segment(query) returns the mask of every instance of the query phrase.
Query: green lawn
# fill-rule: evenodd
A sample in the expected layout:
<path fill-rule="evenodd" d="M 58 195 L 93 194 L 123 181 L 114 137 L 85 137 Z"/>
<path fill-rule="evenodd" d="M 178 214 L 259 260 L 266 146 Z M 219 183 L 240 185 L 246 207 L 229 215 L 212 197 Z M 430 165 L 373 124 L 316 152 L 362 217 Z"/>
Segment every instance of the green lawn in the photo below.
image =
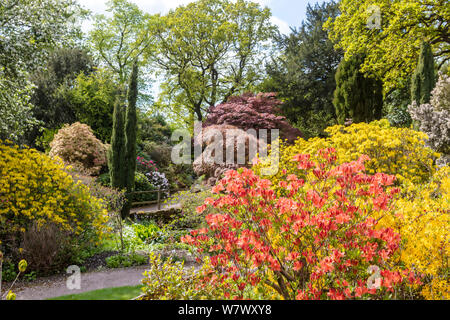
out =
<path fill-rule="evenodd" d="M 111 288 L 103 289 L 87 292 L 82 293 L 63 296 L 47 299 L 50 300 L 129 300 L 136 297 L 140 295 L 142 286 L 138 285 L 139 286 L 130 286 Z"/>

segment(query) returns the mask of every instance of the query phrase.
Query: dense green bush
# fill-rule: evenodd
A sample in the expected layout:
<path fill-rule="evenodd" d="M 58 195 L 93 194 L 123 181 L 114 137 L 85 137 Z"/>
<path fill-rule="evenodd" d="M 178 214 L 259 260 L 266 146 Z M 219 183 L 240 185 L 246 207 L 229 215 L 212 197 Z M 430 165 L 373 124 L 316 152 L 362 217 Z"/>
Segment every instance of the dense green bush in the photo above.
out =
<path fill-rule="evenodd" d="M 18 271 L 16 268 L 15 264 L 8 261 L 7 262 L 3 262 L 2 269 L 2 280 L 6 282 L 11 282 L 17 277 Z"/>
<path fill-rule="evenodd" d="M 156 165 L 161 168 L 168 167 L 171 163 L 171 153 L 172 147 L 168 144 L 161 141 L 144 141 L 141 145 L 141 150 L 140 154 L 148 161 L 152 161 Z M 141 167 L 142 170 L 146 169 Z M 143 172 L 145 173 L 149 171 Z"/>
<path fill-rule="evenodd" d="M 150 182 L 145 175 L 139 172 L 135 172 L 135 192 L 150 191 L 157 190 L 157 188 L 150 183 Z M 141 194 L 137 193 L 133 194 L 132 198 L 131 199 L 132 202 L 140 202 L 153 201 L 157 200 L 157 192 L 153 192 L 151 193 L 147 193 Z"/>
<path fill-rule="evenodd" d="M 51 149 L 50 144 L 53 140 L 55 135 L 59 130 L 61 128 L 55 129 L 50 129 L 44 128 L 42 131 L 41 135 L 36 139 L 35 143 L 37 147 L 42 149 L 43 150 L 47 153 L 49 153 Z"/>
<path fill-rule="evenodd" d="M 89 193 L 94 197 L 102 200 L 110 215 L 121 211 L 123 206 L 125 203 L 125 191 L 116 190 L 110 187 L 109 177 L 109 173 L 105 173 L 100 176 L 96 179 L 92 177 L 88 176 L 84 176 L 77 174 L 72 174 L 75 181 L 80 181 L 89 188 Z"/>
<path fill-rule="evenodd" d="M 388 119 L 391 126 L 396 127 L 408 127 L 411 125 L 412 121 L 411 117 L 407 110 L 407 106 L 398 106 L 390 105 L 389 104 L 387 112 L 388 110 L 387 119 Z"/>
<path fill-rule="evenodd" d="M 179 192 L 172 197 L 168 203 L 181 203 L 181 214 L 171 217 L 173 218 L 169 223 L 164 226 L 161 237 L 161 240 L 166 243 L 178 243 L 182 237 L 188 234 L 190 230 L 203 227 L 206 223 L 204 214 L 200 214 L 196 211 L 197 207 L 201 206 L 207 198 L 214 197 L 210 189 L 204 186 L 196 185 L 190 189 L 192 190 L 183 191 Z"/>
<path fill-rule="evenodd" d="M 102 186 L 109 187 L 111 184 L 111 178 L 109 172 L 107 172 L 102 174 L 97 177 L 96 182 L 102 185 Z"/>
<path fill-rule="evenodd" d="M 134 229 L 135 233 L 140 240 L 147 243 L 151 242 L 155 240 L 160 236 L 161 232 L 161 230 L 155 223 L 151 222 L 144 222 L 142 223 L 137 223 L 132 225 L 133 229 Z"/>
<path fill-rule="evenodd" d="M 121 254 L 109 257 L 106 260 L 107 267 L 112 268 L 126 268 L 134 266 L 144 265 L 148 263 L 148 258 L 144 256 L 134 253 L 132 253 L 128 255 L 121 255 Z"/>
<path fill-rule="evenodd" d="M 338 124 L 333 114 L 328 113 L 324 111 L 310 111 L 302 118 L 297 122 L 296 126 L 303 134 L 305 139 L 317 137 L 326 137 L 325 129 L 329 127 Z"/>

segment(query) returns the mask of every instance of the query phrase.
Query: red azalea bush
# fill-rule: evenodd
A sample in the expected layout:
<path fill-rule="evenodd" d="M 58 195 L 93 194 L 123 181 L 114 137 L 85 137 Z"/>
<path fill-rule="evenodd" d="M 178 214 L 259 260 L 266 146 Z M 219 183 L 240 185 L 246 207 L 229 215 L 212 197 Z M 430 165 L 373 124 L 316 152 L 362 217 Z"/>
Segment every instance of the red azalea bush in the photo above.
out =
<path fill-rule="evenodd" d="M 365 174 L 364 162 L 369 159 L 365 155 L 357 161 L 336 166 L 336 152 L 332 149 L 320 150 L 320 161 L 312 162 L 309 155 L 298 155 L 292 160 L 298 163 L 298 174 L 288 176 L 280 183 L 281 191 L 277 195 L 270 187 L 270 181 L 262 179 L 246 168 L 235 171 L 228 171 L 225 178 L 214 187 L 213 192 L 221 195 L 216 199 L 206 199 L 205 204 L 198 208 L 198 212 L 213 209 L 220 212 L 205 216 L 208 226 L 203 229 L 193 231 L 182 239 L 186 243 L 196 246 L 198 252 L 212 267 L 208 272 L 204 271 L 202 278 L 205 285 L 213 283 L 222 289 L 226 298 L 252 298 L 253 288 L 266 288 L 264 299 L 268 297 L 267 289 L 285 299 L 330 299 L 405 298 L 402 293 L 420 283 L 418 276 L 396 264 L 396 257 L 400 244 L 400 236 L 391 229 L 378 227 L 378 221 L 370 216 L 377 210 L 377 216 L 392 214 L 391 203 L 399 190 L 391 187 L 396 177 L 380 173 L 373 176 Z"/>
<path fill-rule="evenodd" d="M 158 171 L 158 169 L 155 163 L 151 160 L 147 160 L 142 157 L 138 156 L 136 160 L 136 167 L 139 172 L 144 173 L 144 174 L 149 172 Z"/>

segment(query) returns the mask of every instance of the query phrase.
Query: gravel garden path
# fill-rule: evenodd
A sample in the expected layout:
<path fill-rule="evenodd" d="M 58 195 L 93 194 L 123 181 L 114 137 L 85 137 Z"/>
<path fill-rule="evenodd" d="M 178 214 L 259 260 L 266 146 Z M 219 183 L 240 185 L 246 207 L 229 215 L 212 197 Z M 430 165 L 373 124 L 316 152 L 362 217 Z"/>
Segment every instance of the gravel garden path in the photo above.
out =
<path fill-rule="evenodd" d="M 125 268 L 111 269 L 106 267 L 105 258 L 118 253 L 115 251 L 111 251 L 98 254 L 88 259 L 84 265 L 89 271 L 81 273 L 81 284 L 79 289 L 70 290 L 67 286 L 67 280 L 73 274 L 68 274 L 62 273 L 46 277 L 39 278 L 31 282 L 21 281 L 14 286 L 13 290 L 17 295 L 17 300 L 40 300 L 74 294 L 109 288 L 128 286 L 136 286 L 141 284 L 141 280 L 144 278 L 143 273 L 150 267 L 147 265 Z M 198 270 L 199 266 L 194 261 L 193 257 L 188 255 L 182 250 L 174 250 L 160 253 L 164 257 L 172 256 L 184 258 L 185 262 L 185 268 L 189 269 L 193 267 Z M 9 284 L 5 284 L 3 289 L 9 288 Z"/>
<path fill-rule="evenodd" d="M 50 277 L 37 279 L 31 283 L 19 283 L 13 291 L 17 294 L 17 300 L 40 300 L 72 294 L 76 294 L 100 289 L 127 286 L 135 286 L 140 284 L 143 277 L 144 272 L 148 266 L 140 266 L 138 267 L 119 269 L 108 269 L 101 271 L 94 271 L 85 273 L 81 273 L 81 289 L 69 290 L 66 284 L 68 278 L 71 274 L 66 274 L 55 275 Z"/>

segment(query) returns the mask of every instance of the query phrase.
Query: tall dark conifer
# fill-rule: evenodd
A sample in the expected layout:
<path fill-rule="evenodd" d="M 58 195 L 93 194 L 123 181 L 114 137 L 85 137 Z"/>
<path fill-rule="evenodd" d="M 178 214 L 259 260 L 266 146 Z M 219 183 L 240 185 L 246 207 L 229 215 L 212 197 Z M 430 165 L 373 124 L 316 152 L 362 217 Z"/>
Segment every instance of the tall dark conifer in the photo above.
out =
<path fill-rule="evenodd" d="M 275 39 L 279 50 L 281 54 L 278 58 L 274 58 L 267 66 L 268 77 L 259 88 L 263 92 L 278 92 L 278 98 L 284 102 L 281 107 L 285 116 L 293 123 L 301 123 L 307 126 L 312 124 L 308 121 L 310 115 L 322 112 L 333 118 L 335 117 L 335 111 L 332 104 L 336 70 L 343 56 L 342 50 L 334 48 L 334 44 L 329 38 L 328 32 L 322 27 L 328 19 L 334 20 L 339 14 L 338 4 L 333 1 L 321 4 L 308 5 L 305 19 L 299 28 L 293 29 L 289 35 L 281 35 Z"/>
<path fill-rule="evenodd" d="M 126 183 L 127 193 L 134 192 L 136 163 L 136 149 L 137 127 L 137 113 L 136 109 L 138 93 L 138 68 L 137 61 L 135 61 L 133 67 L 128 90 L 128 104 L 125 123 L 125 129 L 126 169 Z M 130 202 L 129 200 L 123 211 L 123 216 L 128 216 L 130 208 Z"/>
<path fill-rule="evenodd" d="M 434 88 L 436 84 L 436 75 L 435 71 L 434 58 L 431 47 L 427 42 L 423 42 L 421 46 L 421 50 L 418 64 L 414 73 L 412 77 L 411 90 L 411 98 L 412 102 L 416 101 L 418 105 L 422 104 L 426 104 L 430 102 L 431 97 L 431 93 Z"/>
<path fill-rule="evenodd" d="M 136 148 L 137 126 L 137 114 L 136 107 L 138 92 L 138 67 L 136 61 L 133 66 L 128 92 L 128 105 L 126 115 L 126 125 L 125 130 L 126 134 L 127 178 L 127 188 L 128 192 L 134 191 L 134 178 L 136 167 Z"/>
<path fill-rule="evenodd" d="M 336 75 L 336 89 L 334 93 L 334 98 L 333 103 L 335 107 L 339 124 L 343 124 L 350 118 L 353 123 L 364 122 L 372 122 L 370 121 L 381 119 L 382 115 L 383 101 L 382 86 L 382 82 L 373 78 L 369 78 L 360 72 L 360 67 L 364 60 L 362 56 L 356 56 L 346 60 L 342 60 L 338 68 Z"/>
<path fill-rule="evenodd" d="M 111 179 L 111 186 L 114 188 L 124 189 L 126 186 L 126 161 L 125 154 L 126 156 L 125 141 L 124 118 L 124 107 L 121 101 L 121 95 L 119 94 L 114 107 L 113 120 L 113 127 L 111 141 L 111 146 L 108 153 L 109 170 Z"/>

